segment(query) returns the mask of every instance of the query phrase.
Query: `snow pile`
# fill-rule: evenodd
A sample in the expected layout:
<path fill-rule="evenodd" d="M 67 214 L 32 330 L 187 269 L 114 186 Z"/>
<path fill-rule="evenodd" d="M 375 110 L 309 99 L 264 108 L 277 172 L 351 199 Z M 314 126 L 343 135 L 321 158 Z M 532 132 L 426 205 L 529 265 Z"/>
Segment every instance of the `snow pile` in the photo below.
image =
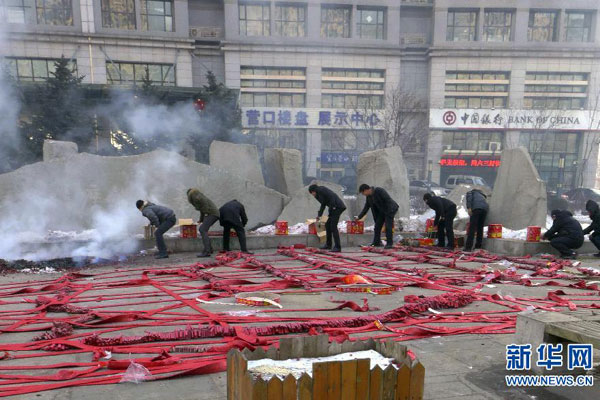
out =
<path fill-rule="evenodd" d="M 412 215 L 407 218 L 399 218 L 402 222 L 404 231 L 411 232 L 425 232 L 426 226 L 426 222 L 427 220 L 435 217 L 435 211 L 430 209 L 424 213 L 420 215 Z"/>
<path fill-rule="evenodd" d="M 249 372 L 261 376 L 263 380 L 268 380 L 275 376 L 284 379 L 287 375 L 291 374 L 298 380 L 304 372 L 312 377 L 312 369 L 313 363 L 337 361 L 345 361 L 359 359 L 370 359 L 370 368 L 372 369 L 378 366 L 382 369 L 386 369 L 389 365 L 393 365 L 393 358 L 387 358 L 372 349 L 365 351 L 361 351 L 348 353 L 344 353 L 332 356 L 315 358 L 305 358 L 281 360 L 264 359 L 248 361 L 247 368 Z"/>

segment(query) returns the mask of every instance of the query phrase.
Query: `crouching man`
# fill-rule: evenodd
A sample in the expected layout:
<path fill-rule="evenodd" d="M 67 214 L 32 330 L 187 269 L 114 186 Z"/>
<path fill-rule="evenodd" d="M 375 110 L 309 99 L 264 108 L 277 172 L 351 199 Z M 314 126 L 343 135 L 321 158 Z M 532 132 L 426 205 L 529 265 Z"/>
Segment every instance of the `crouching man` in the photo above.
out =
<path fill-rule="evenodd" d="M 211 226 L 219 220 L 219 210 L 213 202 L 196 188 L 189 188 L 187 194 L 189 203 L 198 211 L 200 212 L 200 218 L 198 222 L 201 223 L 199 230 L 203 243 L 204 251 L 197 257 L 210 257 L 212 250 L 213 252 L 208 232 Z"/>
<path fill-rule="evenodd" d="M 152 225 L 156 227 L 155 236 L 158 252 L 154 257 L 158 259 L 168 258 L 167 249 L 163 236 L 169 229 L 175 225 L 176 221 L 176 216 L 173 210 L 163 206 L 158 205 L 142 200 L 138 200 L 135 205 L 149 221 Z"/>
<path fill-rule="evenodd" d="M 223 228 L 223 251 L 230 251 L 229 241 L 230 243 L 230 230 L 234 229 L 237 235 L 240 244 L 240 248 L 243 253 L 252 254 L 248 251 L 247 246 L 244 227 L 245 227 L 248 221 L 244 206 L 238 200 L 233 200 L 227 203 L 226 203 L 219 209 L 220 217 L 220 223 Z"/>
<path fill-rule="evenodd" d="M 576 255 L 574 249 L 580 248 L 583 244 L 584 240 L 584 236 L 582 228 L 579 222 L 575 219 L 569 211 L 565 210 L 552 210 L 551 216 L 554 221 L 552 226 L 548 231 L 544 233 L 543 238 L 550 241 L 552 247 L 559 251 L 561 258 L 570 259 L 575 259 Z"/>
<path fill-rule="evenodd" d="M 374 237 L 371 246 L 378 247 L 382 246 L 381 239 L 381 232 L 385 223 L 386 232 L 386 244 L 385 248 L 389 249 L 393 248 L 393 233 L 394 217 L 399 208 L 398 204 L 393 200 L 385 189 L 378 187 L 372 187 L 366 184 L 361 184 L 358 191 L 366 197 L 365 206 L 357 218 L 359 220 L 363 218 L 370 208 L 372 212 L 375 223 L 374 232 Z"/>

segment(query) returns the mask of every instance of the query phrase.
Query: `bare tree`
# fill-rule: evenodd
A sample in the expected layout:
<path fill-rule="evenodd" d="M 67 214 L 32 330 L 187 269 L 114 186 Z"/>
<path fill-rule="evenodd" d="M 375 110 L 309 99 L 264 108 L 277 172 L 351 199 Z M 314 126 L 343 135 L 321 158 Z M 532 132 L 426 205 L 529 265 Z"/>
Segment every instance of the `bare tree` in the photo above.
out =
<path fill-rule="evenodd" d="M 597 149 L 600 144 L 600 136 L 597 131 L 600 129 L 600 90 L 589 103 L 588 112 L 589 112 L 588 133 L 583 135 L 582 152 L 582 157 L 577 166 L 576 181 L 576 187 L 580 187 L 583 186 L 584 176 L 584 172 L 588 164 L 590 158 L 595 149 Z"/>

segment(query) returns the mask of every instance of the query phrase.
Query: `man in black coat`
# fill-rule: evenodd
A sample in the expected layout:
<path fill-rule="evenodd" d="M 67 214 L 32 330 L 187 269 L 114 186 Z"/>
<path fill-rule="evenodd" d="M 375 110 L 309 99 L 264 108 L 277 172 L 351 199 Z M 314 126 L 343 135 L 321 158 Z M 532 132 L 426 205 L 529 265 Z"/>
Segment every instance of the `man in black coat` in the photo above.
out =
<path fill-rule="evenodd" d="M 338 228 L 338 224 L 340 216 L 346 209 L 346 207 L 342 200 L 331 190 L 324 186 L 319 186 L 315 184 L 309 186 L 309 193 L 318 200 L 321 206 L 318 212 L 317 220 L 321 218 L 326 207 L 328 207 L 329 211 L 328 219 L 325 225 L 326 227 L 326 245 L 321 248 L 323 249 L 331 250 L 334 252 L 341 252 L 341 246 Z M 332 250 L 332 237 L 335 245 Z"/>
<path fill-rule="evenodd" d="M 487 202 L 487 196 L 481 191 L 477 189 L 474 189 L 466 193 L 466 198 L 467 208 L 470 218 L 466 241 L 464 251 L 471 251 L 473 247 L 473 242 L 476 231 L 477 234 L 475 248 L 482 249 L 483 232 L 485 220 L 489 209 L 489 206 Z"/>
<path fill-rule="evenodd" d="M 152 225 L 156 227 L 155 236 L 156 244 L 158 252 L 154 257 L 158 259 L 168 258 L 167 248 L 163 236 L 163 234 L 176 224 L 176 216 L 173 210 L 163 206 L 158 205 L 142 200 L 138 200 L 135 205 L 149 221 Z"/>
<path fill-rule="evenodd" d="M 223 251 L 230 251 L 229 243 L 230 239 L 230 230 L 234 229 L 237 235 L 240 244 L 240 248 L 243 253 L 252 254 L 248 251 L 247 246 L 244 227 L 245 227 L 248 221 L 244 206 L 238 200 L 233 200 L 226 203 L 219 209 L 220 218 L 220 223 L 223 228 Z"/>
<path fill-rule="evenodd" d="M 381 232 L 385 223 L 386 231 L 386 244 L 385 248 L 389 249 L 393 248 L 393 235 L 394 217 L 399 208 L 398 204 L 393 200 L 385 189 L 378 187 L 372 187 L 366 184 L 362 184 L 359 188 L 360 193 L 367 197 L 364 208 L 356 219 L 361 219 L 365 216 L 369 209 L 371 209 L 375 223 L 374 232 L 374 237 L 371 246 L 378 247 L 382 246 L 381 239 Z"/>
<path fill-rule="evenodd" d="M 572 250 L 582 247 L 584 240 L 584 236 L 582 228 L 579 222 L 575 219 L 569 211 L 565 210 L 552 210 L 551 216 L 554 221 L 552 226 L 548 231 L 544 233 L 543 238 L 549 240 L 552 247 L 553 247 L 560 252 L 562 258 L 571 259 L 575 259 L 576 253 Z"/>
<path fill-rule="evenodd" d="M 446 236 L 448 241 L 447 248 L 453 250 L 454 248 L 454 240 L 453 223 L 457 213 L 456 204 L 445 198 L 435 196 L 430 193 L 425 193 L 423 199 L 429 207 L 435 211 L 435 219 L 434 224 L 437 228 L 438 241 L 437 246 L 441 247 L 445 247 L 445 242 Z"/>
<path fill-rule="evenodd" d="M 590 225 L 585 229 L 583 231 L 583 235 L 592 233 L 589 237 L 590 241 L 600 250 L 600 206 L 596 202 L 592 200 L 588 200 L 586 203 L 586 208 L 592 221 Z M 600 257 L 600 252 L 593 255 L 596 257 Z"/>

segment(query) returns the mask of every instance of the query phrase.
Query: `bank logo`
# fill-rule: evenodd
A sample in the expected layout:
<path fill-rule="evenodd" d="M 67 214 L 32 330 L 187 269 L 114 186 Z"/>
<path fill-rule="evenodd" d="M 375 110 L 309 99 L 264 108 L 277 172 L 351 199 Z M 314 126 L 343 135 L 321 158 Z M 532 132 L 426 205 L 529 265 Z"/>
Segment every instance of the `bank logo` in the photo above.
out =
<path fill-rule="evenodd" d="M 456 121 L 457 118 L 455 113 L 452 111 L 448 111 L 444 113 L 443 118 L 443 122 L 447 125 L 453 125 Z"/>

